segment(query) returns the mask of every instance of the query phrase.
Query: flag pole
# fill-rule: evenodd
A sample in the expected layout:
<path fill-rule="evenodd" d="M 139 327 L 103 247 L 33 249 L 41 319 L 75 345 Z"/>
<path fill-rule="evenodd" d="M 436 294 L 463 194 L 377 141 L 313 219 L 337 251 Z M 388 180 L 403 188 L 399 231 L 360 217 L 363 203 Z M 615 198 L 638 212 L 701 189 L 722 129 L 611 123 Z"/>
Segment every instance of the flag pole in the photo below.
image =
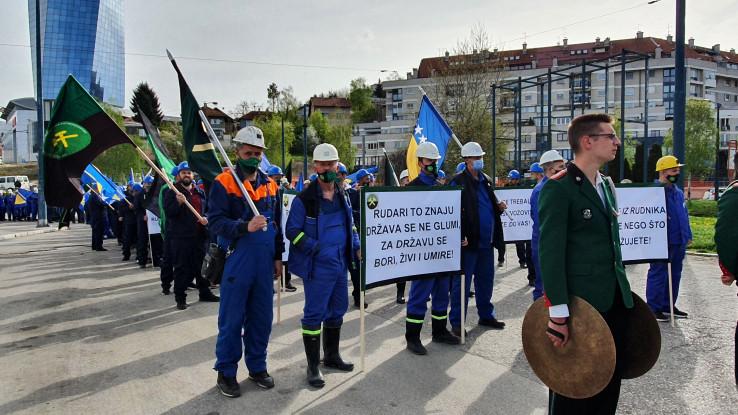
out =
<path fill-rule="evenodd" d="M 465 274 L 460 274 L 461 280 L 460 284 L 461 288 L 461 295 L 460 318 L 460 334 L 461 344 L 465 344 L 465 325 L 466 297 L 465 290 L 466 292 L 465 281 Z"/>
<path fill-rule="evenodd" d="M 175 194 L 180 195 L 182 194 L 174 185 L 166 174 L 159 169 L 155 164 L 138 145 L 131 141 L 132 144 L 136 150 L 139 154 L 160 177 L 164 180 L 171 190 L 175 192 Z M 197 219 L 198 221 L 202 221 L 205 218 L 185 199 L 184 203 Z"/>
<path fill-rule="evenodd" d="M 238 176 L 233 165 L 228 156 L 214 132 L 207 118 L 200 109 L 198 113 L 201 119 L 201 123 L 206 132 L 211 142 L 218 150 L 225 162 L 229 171 L 233 177 L 239 188 L 242 193 L 244 199 L 248 204 L 254 216 L 259 216 L 260 214 L 256 206 L 247 191 L 242 181 Z M 266 226 L 262 229 L 265 231 L 267 230 Z"/>
<path fill-rule="evenodd" d="M 386 151 L 386 150 L 383 146 L 382 150 L 390 166 L 392 171 L 392 175 L 394 176 L 395 181 L 398 185 L 399 187 L 400 183 L 400 182 L 398 178 Z"/>

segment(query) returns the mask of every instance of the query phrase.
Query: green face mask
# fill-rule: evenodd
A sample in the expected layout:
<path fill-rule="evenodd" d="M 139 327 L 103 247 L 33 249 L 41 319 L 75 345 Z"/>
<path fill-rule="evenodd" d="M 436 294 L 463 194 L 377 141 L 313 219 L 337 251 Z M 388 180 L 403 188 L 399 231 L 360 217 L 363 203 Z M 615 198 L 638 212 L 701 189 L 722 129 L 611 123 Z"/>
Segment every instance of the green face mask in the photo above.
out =
<path fill-rule="evenodd" d="M 318 174 L 318 178 L 325 183 L 336 182 L 338 181 L 338 176 L 336 172 L 331 170 L 330 170 L 323 173 Z"/>
<path fill-rule="evenodd" d="M 255 172 L 261 161 L 257 158 L 250 158 L 246 159 L 238 159 L 238 166 L 247 174 L 251 174 Z"/>

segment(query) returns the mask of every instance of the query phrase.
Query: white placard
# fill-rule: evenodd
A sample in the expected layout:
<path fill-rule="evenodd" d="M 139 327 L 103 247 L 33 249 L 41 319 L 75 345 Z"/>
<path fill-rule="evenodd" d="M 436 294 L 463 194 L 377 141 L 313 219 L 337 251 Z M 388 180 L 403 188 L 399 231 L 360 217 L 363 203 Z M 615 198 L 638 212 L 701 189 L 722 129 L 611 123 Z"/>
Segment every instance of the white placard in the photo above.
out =
<path fill-rule="evenodd" d="M 505 242 L 527 241 L 531 240 L 532 230 L 532 219 L 530 215 L 530 196 L 533 189 L 496 189 L 494 192 L 498 200 L 507 204 L 507 210 L 501 215 L 501 220 Z"/>
<path fill-rule="evenodd" d="M 287 263 L 289 255 L 290 243 L 286 236 L 286 225 L 289 214 L 291 207 L 293 201 L 297 194 L 292 194 L 284 192 L 283 191 L 282 200 L 281 225 L 284 242 L 284 251 L 282 255 L 282 261 Z"/>
<path fill-rule="evenodd" d="M 366 287 L 382 285 L 386 281 L 427 274 L 456 271 L 460 270 L 461 236 L 460 206 L 461 190 L 399 190 L 386 191 L 371 189 L 362 189 L 362 209 L 364 216 L 362 227 Z"/>
<path fill-rule="evenodd" d="M 663 187 L 626 187 L 617 189 L 617 197 L 619 230 L 621 243 L 621 249 L 623 261 L 638 261 L 646 259 L 654 260 L 659 259 L 668 259 L 667 216 L 665 205 L 665 192 Z"/>
<path fill-rule="evenodd" d="M 156 234 L 160 234 L 161 230 L 159 222 L 159 218 L 150 211 L 147 210 L 146 212 L 148 232 L 151 235 Z"/>

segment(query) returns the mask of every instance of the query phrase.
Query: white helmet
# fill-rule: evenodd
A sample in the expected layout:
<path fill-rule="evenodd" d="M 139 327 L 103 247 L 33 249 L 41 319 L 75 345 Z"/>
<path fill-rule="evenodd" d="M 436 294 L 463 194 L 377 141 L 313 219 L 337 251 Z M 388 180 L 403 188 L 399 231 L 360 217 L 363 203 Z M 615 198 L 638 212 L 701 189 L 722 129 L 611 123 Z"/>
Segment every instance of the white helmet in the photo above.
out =
<path fill-rule="evenodd" d="M 440 154 L 436 145 L 429 141 L 425 141 L 419 145 L 416 151 L 416 157 L 437 160 L 441 158 Z"/>
<path fill-rule="evenodd" d="M 339 156 L 336 147 L 331 144 L 327 143 L 321 143 L 315 147 L 313 154 L 313 161 L 335 161 L 339 160 Z"/>
<path fill-rule="evenodd" d="M 407 168 L 400 173 L 399 179 L 401 180 L 409 177 L 409 174 Z"/>
<path fill-rule="evenodd" d="M 461 150 L 461 154 L 462 158 L 465 157 L 480 157 L 486 154 L 482 149 L 482 147 L 477 143 L 472 141 L 463 145 Z"/>
<path fill-rule="evenodd" d="M 265 149 L 267 148 L 264 142 L 264 135 L 261 129 L 254 126 L 248 126 L 239 130 L 232 142 L 246 144 Z"/>
<path fill-rule="evenodd" d="M 557 150 L 549 150 L 542 154 L 542 155 L 539 162 L 540 165 L 543 165 L 547 163 L 558 161 L 565 161 L 564 159 Z"/>

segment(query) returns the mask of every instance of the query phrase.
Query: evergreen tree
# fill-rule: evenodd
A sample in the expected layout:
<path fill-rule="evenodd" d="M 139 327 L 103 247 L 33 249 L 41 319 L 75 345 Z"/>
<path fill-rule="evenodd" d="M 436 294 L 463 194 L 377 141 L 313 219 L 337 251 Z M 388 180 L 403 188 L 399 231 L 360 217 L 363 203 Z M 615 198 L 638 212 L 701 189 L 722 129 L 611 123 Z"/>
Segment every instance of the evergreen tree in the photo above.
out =
<path fill-rule="evenodd" d="M 161 123 L 163 118 L 163 114 L 161 111 L 158 97 L 152 88 L 145 82 L 141 82 L 133 91 L 133 96 L 130 103 L 130 109 L 134 114 L 134 120 L 141 123 L 140 112 L 144 113 L 157 128 Z"/>

